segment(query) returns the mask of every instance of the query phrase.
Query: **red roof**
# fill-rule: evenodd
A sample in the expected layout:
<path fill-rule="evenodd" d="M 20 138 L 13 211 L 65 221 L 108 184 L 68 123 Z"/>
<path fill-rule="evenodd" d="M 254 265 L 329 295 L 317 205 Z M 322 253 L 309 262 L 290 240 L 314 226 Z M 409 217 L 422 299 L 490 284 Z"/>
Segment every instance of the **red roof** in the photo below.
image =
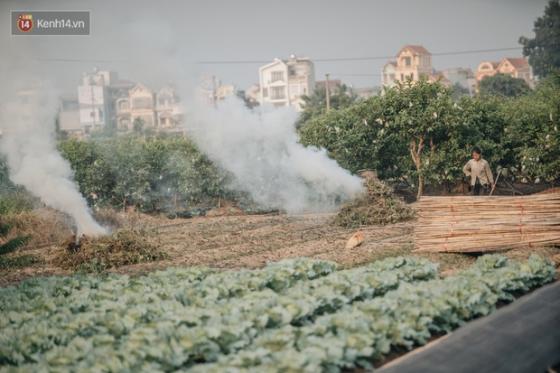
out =
<path fill-rule="evenodd" d="M 401 54 L 403 51 L 407 49 L 412 51 L 415 54 L 426 54 L 431 55 L 431 54 L 427 49 L 420 45 L 406 45 L 398 52 L 397 56 Z"/>
<path fill-rule="evenodd" d="M 526 58 L 505 58 L 511 65 L 518 69 L 522 68 L 526 68 L 530 66 L 529 65 L 528 62 Z"/>

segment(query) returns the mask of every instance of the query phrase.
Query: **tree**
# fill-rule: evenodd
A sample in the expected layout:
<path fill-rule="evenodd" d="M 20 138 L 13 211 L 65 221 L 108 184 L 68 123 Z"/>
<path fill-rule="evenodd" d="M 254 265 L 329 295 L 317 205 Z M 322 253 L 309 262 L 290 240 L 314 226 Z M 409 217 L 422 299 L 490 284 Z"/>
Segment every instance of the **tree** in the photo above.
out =
<path fill-rule="evenodd" d="M 144 121 L 142 118 L 138 117 L 133 120 L 133 131 L 136 133 L 140 133 L 143 131 L 145 122 Z"/>
<path fill-rule="evenodd" d="M 423 195 L 426 176 L 437 169 L 438 165 L 448 161 L 445 155 L 447 151 L 446 146 L 454 145 L 451 141 L 456 131 L 459 116 L 452 99 L 450 90 L 439 83 L 431 83 L 424 80 L 417 82 L 408 81 L 399 85 L 394 89 L 386 91 L 386 99 L 395 109 L 395 115 L 389 129 L 407 142 L 409 152 L 417 173 L 417 199 Z"/>
<path fill-rule="evenodd" d="M 560 77 L 556 74 L 551 74 L 545 79 L 540 81 L 533 93 L 504 103 L 503 111 L 508 124 L 506 134 L 506 146 L 512 150 L 515 161 L 513 165 L 519 177 L 532 181 L 548 182 L 553 183 L 560 180 Z"/>
<path fill-rule="evenodd" d="M 529 92 L 530 88 L 523 79 L 514 78 L 505 74 L 497 74 L 495 75 L 486 77 L 480 81 L 479 92 L 482 95 L 512 97 L 517 97 L 525 94 Z"/>
<path fill-rule="evenodd" d="M 534 26 L 535 37 L 531 39 L 526 37 L 520 37 L 519 41 L 523 46 L 523 54 L 529 58 L 529 62 L 537 76 L 544 77 L 548 75 L 552 71 L 560 69 L 560 35 L 560 0 L 550 0 L 545 9 L 544 15 L 535 21 Z"/>
<path fill-rule="evenodd" d="M 313 117 L 326 113 L 326 87 L 323 87 L 315 90 L 311 95 L 302 97 L 304 101 L 303 110 L 298 121 L 300 125 L 304 123 Z M 342 85 L 338 87 L 330 87 L 330 105 L 331 109 L 340 109 L 348 107 L 357 101 L 357 97 L 353 92 L 348 89 L 346 85 Z"/>
<path fill-rule="evenodd" d="M 246 95 L 245 91 L 241 90 L 238 90 L 236 93 L 236 97 L 243 101 L 246 107 L 250 109 L 252 109 L 260 105 L 259 104 L 257 101 L 252 100 L 246 96 Z"/>
<path fill-rule="evenodd" d="M 300 129 L 301 142 L 306 145 L 324 146 L 328 151 L 330 156 L 334 158 L 344 167 L 354 172 L 365 168 L 376 169 L 381 178 L 405 181 L 417 188 L 419 197 L 424 193 L 424 184 L 433 182 L 439 184 L 455 180 L 460 174 L 465 155 L 468 153 L 470 134 L 461 115 L 462 109 L 452 99 L 450 90 L 440 84 L 423 81 L 419 82 L 409 82 L 385 91 L 384 95 L 372 97 L 357 103 L 346 109 L 333 111 L 327 114 L 313 118 Z M 466 134 L 460 138 L 457 133 Z M 473 100 L 466 95 L 465 100 Z"/>
<path fill-rule="evenodd" d="M 457 81 L 451 88 L 452 98 L 456 101 L 460 99 L 461 97 L 470 95 L 470 93 L 469 89 L 463 86 L 459 83 Z"/>

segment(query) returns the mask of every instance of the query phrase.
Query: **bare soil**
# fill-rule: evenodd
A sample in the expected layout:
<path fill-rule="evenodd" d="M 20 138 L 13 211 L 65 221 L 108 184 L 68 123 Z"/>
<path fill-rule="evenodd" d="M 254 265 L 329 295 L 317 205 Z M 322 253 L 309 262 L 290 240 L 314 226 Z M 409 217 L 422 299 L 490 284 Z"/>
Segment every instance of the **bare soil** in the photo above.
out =
<path fill-rule="evenodd" d="M 221 268 L 253 268 L 262 266 L 269 262 L 291 257 L 308 257 L 336 261 L 343 267 L 350 267 L 391 256 L 410 255 L 413 247 L 412 236 L 414 221 L 380 226 L 368 226 L 360 228 L 366 238 L 363 244 L 353 249 L 344 249 L 347 241 L 357 229 L 344 228 L 332 224 L 334 214 L 312 214 L 288 216 L 283 214 L 200 217 L 188 219 L 171 219 L 131 213 L 124 217 L 125 227 L 146 230 L 160 248 L 169 255 L 167 259 L 154 262 L 130 265 L 110 270 L 119 273 L 138 273 L 173 266 L 207 266 Z M 10 268 L 0 270 L 0 286 L 5 286 L 29 277 L 64 274 L 70 273 L 56 265 L 53 259 L 64 248 L 62 243 L 56 242 L 50 245 L 43 244 L 26 248 L 10 255 L 35 255 L 40 261 L 30 266 L 18 269 Z M 444 274 L 450 274 L 474 262 L 476 255 L 450 254 L 423 254 L 418 255 L 439 263 Z M 518 249 L 504 252 L 509 257 L 524 258 L 533 252 L 552 258 L 560 255 L 560 248 L 546 248 Z"/>

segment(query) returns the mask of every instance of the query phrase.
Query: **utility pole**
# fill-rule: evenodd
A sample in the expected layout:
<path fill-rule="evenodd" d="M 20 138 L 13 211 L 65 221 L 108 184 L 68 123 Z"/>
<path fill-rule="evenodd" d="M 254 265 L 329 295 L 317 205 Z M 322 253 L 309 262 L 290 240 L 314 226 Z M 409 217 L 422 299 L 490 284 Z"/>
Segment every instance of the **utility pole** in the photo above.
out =
<path fill-rule="evenodd" d="M 212 103 L 214 106 L 215 108 L 217 105 L 217 90 L 216 77 L 214 74 L 212 77 Z"/>
<path fill-rule="evenodd" d="M 329 75 L 331 75 L 327 73 L 325 76 L 326 78 L 325 84 L 326 102 L 326 111 L 328 112 L 330 109 L 330 98 L 329 79 Z"/>

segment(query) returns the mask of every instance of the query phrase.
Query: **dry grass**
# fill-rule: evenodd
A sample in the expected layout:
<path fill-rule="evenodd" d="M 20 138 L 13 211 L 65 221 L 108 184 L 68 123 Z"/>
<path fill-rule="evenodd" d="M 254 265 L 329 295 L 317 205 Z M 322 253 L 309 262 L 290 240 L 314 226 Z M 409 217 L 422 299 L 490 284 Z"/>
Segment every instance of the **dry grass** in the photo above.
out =
<path fill-rule="evenodd" d="M 18 236 L 28 236 L 31 237 L 23 249 L 47 245 L 54 243 L 62 243 L 72 234 L 71 223 L 65 215 L 52 209 L 44 208 L 22 212 L 14 214 L 9 214 L 2 217 L 2 221 L 11 227 L 10 233 L 7 238 Z"/>
<path fill-rule="evenodd" d="M 74 256 L 70 256 L 62 244 L 31 248 L 12 254 L 15 260 L 27 266 L 21 267 L 0 268 L 0 286 L 6 286 L 30 277 L 54 275 L 66 275 L 78 270 L 98 271 L 106 269 L 110 272 L 133 274 L 143 273 L 172 266 L 208 266 L 220 268 L 253 268 L 260 267 L 271 261 L 301 256 L 336 261 L 345 269 L 388 257 L 403 255 L 420 256 L 439 263 L 444 276 L 466 267 L 476 260 L 476 254 L 413 253 L 414 242 L 413 237 L 414 221 L 384 225 L 370 225 L 360 229 L 364 234 L 364 244 L 352 249 L 344 249 L 346 242 L 355 233 L 354 229 L 331 225 L 334 214 L 309 214 L 289 216 L 284 214 L 229 216 L 213 217 L 197 217 L 189 219 L 168 219 L 164 217 L 128 213 L 123 215 L 125 219 L 124 230 L 129 230 L 123 235 L 132 235 L 128 241 L 134 247 L 134 241 L 148 242 L 149 248 L 144 247 L 127 254 L 121 252 L 112 256 L 116 261 L 109 259 L 100 264 L 93 254 L 80 253 L 84 258 L 81 262 Z M 521 248 L 502 252 L 505 256 L 521 259 L 533 253 L 560 261 L 560 248 L 556 247 L 541 248 Z M 95 243 L 90 250 L 105 250 L 119 233 Z M 15 258 L 23 254 L 35 255 L 40 261 L 34 264 Z M 150 262 L 153 248 L 157 248 L 156 256 L 164 252 L 165 259 Z M 121 240 L 117 245 L 122 250 L 126 245 Z M 148 258 L 142 259 L 142 251 Z M 66 263 L 72 260 L 74 264 Z"/>
<path fill-rule="evenodd" d="M 133 264 L 156 261 L 167 257 L 164 252 L 160 250 L 144 231 L 120 230 L 109 236 L 104 236 L 96 238 L 83 237 L 77 245 L 75 242 L 69 242 L 65 250 L 61 250 L 54 259 L 54 263 L 64 269 L 66 269 L 89 272 L 102 272 L 112 268 Z"/>
<path fill-rule="evenodd" d="M 116 230 L 124 227 L 127 221 L 126 216 L 122 212 L 118 212 L 111 208 L 102 208 L 93 212 L 93 216 L 96 221 L 103 226 L 112 230 Z"/>
<path fill-rule="evenodd" d="M 343 206 L 335 218 L 334 223 L 340 226 L 352 228 L 369 225 L 382 225 L 395 223 L 412 219 L 414 216 L 414 211 L 403 201 L 398 197 L 393 194 L 391 188 L 376 178 L 370 178 L 365 181 L 366 192 L 362 196 Z"/>

